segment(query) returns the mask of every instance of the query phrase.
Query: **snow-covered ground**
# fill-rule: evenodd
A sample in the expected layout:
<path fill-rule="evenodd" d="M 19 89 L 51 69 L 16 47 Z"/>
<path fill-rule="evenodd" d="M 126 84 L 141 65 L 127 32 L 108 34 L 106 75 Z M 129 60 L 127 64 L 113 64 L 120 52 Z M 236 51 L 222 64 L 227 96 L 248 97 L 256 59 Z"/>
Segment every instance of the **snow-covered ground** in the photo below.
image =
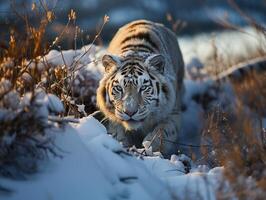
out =
<path fill-rule="evenodd" d="M 228 67 L 241 62 L 246 61 L 257 56 L 259 51 L 266 52 L 266 45 L 265 47 L 266 40 L 265 36 L 260 32 L 250 27 L 246 27 L 241 29 L 241 31 L 229 31 L 229 30 L 221 32 L 205 33 L 199 34 L 194 37 L 188 36 L 184 36 L 179 38 L 179 44 L 188 70 L 192 70 L 190 68 L 195 66 L 201 68 L 205 64 L 205 70 L 212 71 L 217 70 L 219 71 L 224 70 L 215 65 L 219 64 L 218 63 L 224 67 Z M 211 70 L 207 67 L 215 68 Z M 214 61 L 214 59 L 218 59 L 218 61 Z"/>
<path fill-rule="evenodd" d="M 45 162 L 41 163 L 41 171 L 37 174 L 23 181 L 16 181 L 5 179 L 1 179 L 1 184 L 9 189 L 13 190 L 13 194 L 4 197 L 9 200 L 30 199 L 58 199 L 63 200 L 84 199 L 171 199 L 175 198 L 182 199 L 201 197 L 204 199 L 215 199 L 215 190 L 219 181 L 222 168 L 215 168 L 211 170 L 204 169 L 202 166 L 193 168 L 190 173 L 186 174 L 182 161 L 182 157 L 172 156 L 171 160 L 164 159 L 159 157 L 143 157 L 133 156 L 124 150 L 119 143 L 106 133 L 106 129 L 95 119 L 90 116 L 80 120 L 80 123 L 67 126 L 63 132 L 56 134 L 55 143 L 65 152 L 61 152 L 62 158 L 50 156 L 50 159 Z"/>
<path fill-rule="evenodd" d="M 155 154 L 148 156 L 143 156 L 136 152 L 127 152 L 119 143 L 106 133 L 104 126 L 91 116 L 83 117 L 78 123 L 68 124 L 64 130 L 55 134 L 55 144 L 62 150 L 60 153 L 61 157 L 55 157 L 51 154 L 48 159 L 39 164 L 40 169 L 37 174 L 29 176 L 27 180 L 19 181 L 0 178 L 0 185 L 13 191 L 10 195 L 0 196 L 8 200 L 31 199 L 54 199 L 58 200 L 87 199 L 209 199 L 214 199 L 222 177 L 223 166 L 210 169 L 206 166 L 193 162 L 183 154 L 178 155 L 180 156 L 173 155 L 170 160 L 162 158 Z M 103 69 L 99 61 L 105 50 L 102 48 L 88 45 L 79 50 L 71 50 L 60 52 L 53 50 L 41 61 L 56 67 L 61 67 L 66 65 L 73 74 L 75 80 L 73 83 L 76 87 L 82 93 L 86 92 L 86 85 L 81 84 L 91 78 L 96 81 L 100 80 Z M 203 119 L 204 108 L 192 98 L 195 94 L 205 93 L 213 82 L 204 82 L 188 79 L 185 80 L 186 94 L 184 98 L 186 108 L 183 113 L 182 124 L 182 129 L 179 140 L 179 147 L 182 153 L 188 154 L 192 147 L 188 145 L 189 150 L 181 144 L 193 144 L 195 147 L 194 153 L 200 157 L 199 147 L 197 145 L 201 144 L 199 133 L 203 125 L 202 119 Z M 184 54 L 185 59 L 188 63 L 194 56 L 189 57 L 186 53 L 195 41 L 193 40 L 189 44 L 181 40 L 181 48 Z M 186 165 L 187 161 L 191 165 L 191 169 L 187 170 Z M 203 40 L 199 46 L 206 44 Z M 198 54 L 194 55 L 205 60 Z M 43 68 L 41 62 L 39 71 Z M 61 106 L 57 101 L 56 105 Z"/>

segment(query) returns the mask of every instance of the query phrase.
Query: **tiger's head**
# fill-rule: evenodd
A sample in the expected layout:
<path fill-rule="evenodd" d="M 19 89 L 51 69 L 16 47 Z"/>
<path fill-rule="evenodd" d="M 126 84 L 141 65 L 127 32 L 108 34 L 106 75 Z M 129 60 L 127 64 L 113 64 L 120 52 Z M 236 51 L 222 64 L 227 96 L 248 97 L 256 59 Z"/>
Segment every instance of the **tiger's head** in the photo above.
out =
<path fill-rule="evenodd" d="M 145 124 L 150 123 L 153 118 L 158 114 L 162 116 L 167 113 L 167 109 L 162 111 L 162 105 L 171 107 L 175 98 L 173 89 L 168 85 L 164 79 L 165 64 L 166 64 L 164 56 L 157 54 L 151 55 L 131 55 L 120 57 L 112 55 L 104 55 L 102 59 L 102 63 L 105 68 L 105 74 L 100 83 L 97 93 L 97 104 L 101 111 L 110 119 L 123 125 L 128 130 L 136 130 L 140 128 Z M 171 102 L 167 105 L 170 98 Z"/>

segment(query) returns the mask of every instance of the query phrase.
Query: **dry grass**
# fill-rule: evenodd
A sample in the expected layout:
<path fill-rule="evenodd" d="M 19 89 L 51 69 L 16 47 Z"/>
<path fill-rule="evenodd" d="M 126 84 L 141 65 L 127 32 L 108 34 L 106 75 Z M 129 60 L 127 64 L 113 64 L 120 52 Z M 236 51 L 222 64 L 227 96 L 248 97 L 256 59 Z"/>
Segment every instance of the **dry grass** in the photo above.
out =
<path fill-rule="evenodd" d="M 220 185 L 217 194 L 217 199 L 231 199 L 236 197 L 239 199 L 265 199 L 266 193 L 266 131 L 262 123 L 266 116 L 266 71 L 261 72 L 251 71 L 239 79 L 230 79 L 230 83 L 221 82 L 217 84 L 219 89 L 228 83 L 233 91 L 234 97 L 227 104 L 211 109 L 206 116 L 207 120 L 203 132 L 204 139 L 211 144 L 209 147 L 203 146 L 202 151 L 207 162 L 213 166 L 224 166 L 224 180 Z M 257 23 L 249 16 L 244 13 L 233 0 L 228 1 L 243 18 L 247 20 L 248 24 L 256 29 L 265 40 L 265 28 Z M 228 63 L 224 63 L 216 53 L 213 66 L 219 66 L 218 72 L 228 66 Z M 242 31 L 242 29 L 223 20 L 222 24 L 228 28 Z M 252 57 L 264 57 L 266 53 L 261 48 Z M 266 43 L 261 43 L 261 46 L 265 47 Z M 241 58 L 244 61 L 249 58 Z M 262 66 L 265 70 L 266 66 Z"/>
<path fill-rule="evenodd" d="M 206 161 L 215 166 L 225 166 L 224 175 L 224 179 L 230 183 L 231 189 L 222 184 L 220 190 L 225 192 L 219 192 L 217 195 L 218 199 L 230 199 L 236 196 L 240 199 L 264 199 L 266 194 L 266 135 L 265 128 L 262 127 L 262 120 L 266 115 L 266 78 L 266 72 L 260 73 L 251 72 L 243 79 L 237 81 L 232 80 L 231 82 L 235 97 L 235 101 L 230 103 L 225 107 L 221 106 L 210 111 L 209 111 L 205 128 L 203 132 L 204 137 L 207 138 L 212 147 L 211 148 L 201 147 L 206 158 Z"/>

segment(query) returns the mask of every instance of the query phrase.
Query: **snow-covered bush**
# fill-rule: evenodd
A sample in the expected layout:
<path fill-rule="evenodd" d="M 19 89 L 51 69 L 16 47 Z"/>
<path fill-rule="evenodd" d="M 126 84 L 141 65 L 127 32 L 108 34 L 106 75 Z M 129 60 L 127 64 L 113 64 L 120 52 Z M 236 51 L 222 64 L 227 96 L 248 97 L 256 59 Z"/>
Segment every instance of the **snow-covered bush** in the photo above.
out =
<path fill-rule="evenodd" d="M 63 127 L 65 120 L 60 119 L 60 115 L 64 113 L 64 108 L 62 102 L 55 94 L 51 94 L 51 88 L 47 87 L 42 87 L 41 83 L 44 77 L 49 77 L 49 70 L 43 71 L 43 66 L 39 59 L 48 51 L 44 41 L 44 36 L 47 25 L 51 22 L 52 12 L 48 11 L 44 16 L 42 13 L 39 25 L 31 26 L 28 22 L 21 34 L 11 30 L 9 43 L 6 48 L 0 48 L 0 176 L 12 178 L 22 178 L 28 173 L 32 173 L 38 170 L 38 162 L 46 157 L 46 154 L 60 155 L 56 147 L 53 143 L 53 139 L 56 129 Z"/>
<path fill-rule="evenodd" d="M 0 175 L 16 178 L 21 177 L 23 173 L 32 173 L 36 171 L 37 167 L 37 161 L 44 158 L 45 154 L 49 152 L 56 155 L 55 147 L 52 140 L 53 136 L 50 130 L 59 128 L 58 123 L 49 119 L 49 116 L 56 116 L 60 113 L 64 112 L 63 106 L 60 100 L 53 94 L 46 94 L 42 89 L 37 89 L 32 92 L 26 92 L 21 96 L 12 86 L 11 82 L 3 78 L 0 82 L 0 159 L 0 169 L 1 167 Z"/>
<path fill-rule="evenodd" d="M 102 76 L 103 68 L 100 62 L 101 58 L 105 51 L 105 49 L 92 44 L 90 45 L 84 46 L 80 49 L 76 50 L 70 50 L 62 51 L 52 50 L 46 55 L 40 59 L 40 63 L 45 66 L 42 70 L 44 73 L 46 68 L 52 76 L 44 76 L 42 81 L 40 83 L 44 88 L 49 88 L 50 92 L 54 93 L 61 97 L 65 106 L 67 115 L 74 115 L 77 117 L 86 116 L 86 115 L 95 111 L 96 99 L 96 90 L 98 86 L 99 81 Z"/>
<path fill-rule="evenodd" d="M 0 47 L 0 175 L 15 178 L 21 177 L 26 173 L 34 173 L 38 168 L 38 161 L 44 158 L 47 153 L 58 156 L 57 148 L 53 143 L 54 136 L 57 132 L 56 129 L 62 128 L 65 123 L 72 120 L 63 116 L 75 115 L 77 117 L 84 116 L 95 110 L 95 93 L 102 72 L 98 62 L 104 50 L 91 44 L 78 50 L 72 50 L 62 51 L 59 44 L 67 30 L 71 25 L 75 24 L 76 14 L 72 9 L 68 17 L 68 21 L 61 34 L 48 44 L 46 38 L 46 33 L 55 16 L 54 12 L 43 4 L 39 9 L 34 2 L 31 6 L 32 11 L 31 15 L 34 19 L 25 16 L 25 27 L 21 27 L 21 33 L 11 30 L 9 43 L 4 48 Z M 101 29 L 108 20 L 106 15 Z M 93 42 L 99 37 L 100 29 Z M 37 19 L 40 23 L 39 24 L 33 21 Z"/>

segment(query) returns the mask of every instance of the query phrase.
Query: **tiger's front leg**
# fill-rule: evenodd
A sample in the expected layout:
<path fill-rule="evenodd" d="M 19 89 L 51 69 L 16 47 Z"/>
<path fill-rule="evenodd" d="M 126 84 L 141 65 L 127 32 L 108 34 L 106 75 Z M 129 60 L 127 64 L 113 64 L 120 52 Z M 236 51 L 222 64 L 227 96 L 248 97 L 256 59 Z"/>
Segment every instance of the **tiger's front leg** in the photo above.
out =
<path fill-rule="evenodd" d="M 149 142 L 153 152 L 160 151 L 163 155 L 165 157 L 169 157 L 173 154 L 177 154 L 177 141 L 179 130 L 180 125 L 179 124 L 180 120 L 180 116 L 178 115 L 171 115 L 168 119 L 161 123 L 156 126 L 154 130 L 147 135 L 144 139 L 143 142 Z"/>

